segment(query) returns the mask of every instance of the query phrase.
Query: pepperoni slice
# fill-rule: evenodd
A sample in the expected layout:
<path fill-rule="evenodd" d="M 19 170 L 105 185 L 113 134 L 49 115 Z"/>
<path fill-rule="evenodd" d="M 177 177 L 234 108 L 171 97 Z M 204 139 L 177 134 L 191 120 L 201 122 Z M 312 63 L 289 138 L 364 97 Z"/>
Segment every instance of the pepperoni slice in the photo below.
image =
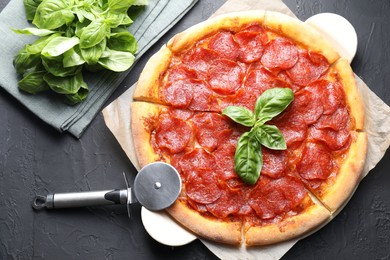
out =
<path fill-rule="evenodd" d="M 242 31 L 234 34 L 234 40 L 240 45 L 238 60 L 242 62 L 246 62 L 248 63 L 253 62 L 258 60 L 262 57 L 264 48 L 264 44 L 266 43 L 266 36 L 262 33 L 257 32 L 253 31 Z"/>
<path fill-rule="evenodd" d="M 286 72 L 293 82 L 294 83 L 303 86 L 305 86 L 318 79 L 327 71 L 329 67 L 329 63 L 327 61 L 325 57 L 320 54 L 312 52 L 304 51 L 300 51 L 298 60 L 294 66 L 290 69 L 286 70 Z"/>
<path fill-rule="evenodd" d="M 269 177 L 276 179 L 281 177 L 285 175 L 287 163 L 287 156 L 285 152 L 286 151 L 271 150 L 264 147 L 262 149 L 263 166 L 262 167 L 261 174 L 265 174 Z"/>
<path fill-rule="evenodd" d="M 220 32 L 215 35 L 211 37 L 208 46 L 210 49 L 214 50 L 225 58 L 231 60 L 236 61 L 238 57 L 240 48 L 239 44 L 235 42 L 232 33 L 228 32 Z"/>
<path fill-rule="evenodd" d="M 330 129 L 318 129 L 314 126 L 312 126 L 309 130 L 309 136 L 314 139 L 321 142 L 325 143 L 328 147 L 330 149 L 334 151 L 342 149 L 348 145 L 350 140 L 351 140 L 351 135 L 349 130 L 345 128 L 338 131 L 337 131 Z"/>
<path fill-rule="evenodd" d="M 265 220 L 274 218 L 275 217 L 275 213 L 273 210 L 272 205 L 267 199 L 268 194 L 269 190 L 268 185 L 271 181 L 269 179 L 264 177 L 265 176 L 261 176 L 257 183 L 255 187 L 250 193 L 248 197 L 248 203 L 253 209 L 260 218 Z"/>
<path fill-rule="evenodd" d="M 197 78 L 197 74 L 196 71 L 193 70 L 182 64 L 178 64 L 169 69 L 167 73 L 168 73 L 167 81 L 171 82 L 183 79 L 195 79 Z"/>
<path fill-rule="evenodd" d="M 216 162 L 215 157 L 201 148 L 197 148 L 190 152 L 183 155 L 179 163 L 180 168 L 184 173 L 185 174 L 192 171 L 192 170 L 196 168 L 199 169 L 213 169 L 214 166 L 215 168 Z"/>
<path fill-rule="evenodd" d="M 302 121 L 308 125 L 315 123 L 319 119 L 323 112 L 323 106 L 320 93 L 316 93 L 316 92 L 305 89 L 301 89 L 299 92 L 295 93 L 293 101 L 290 108 L 293 112 L 295 117 L 299 117 Z"/>
<path fill-rule="evenodd" d="M 219 104 L 217 99 L 215 95 L 206 82 L 200 80 L 196 81 L 194 80 L 192 85 L 194 94 L 192 99 L 189 105 L 188 106 L 189 109 L 196 111 L 216 111 L 214 112 L 220 111 Z"/>
<path fill-rule="evenodd" d="M 198 203 L 204 204 L 208 204 L 213 202 L 219 199 L 223 193 L 218 187 L 217 180 L 215 174 L 212 170 L 201 169 L 201 170 L 192 171 L 188 176 L 186 183 L 186 192 L 189 198 L 193 200 Z"/>
<path fill-rule="evenodd" d="M 218 169 L 218 175 L 219 179 L 226 180 L 233 178 L 238 178 L 238 175 L 235 173 L 234 168 L 234 157 L 236 149 L 236 146 L 233 144 L 223 144 L 218 147 L 213 153 L 216 159 L 216 161 Z"/>
<path fill-rule="evenodd" d="M 184 121 L 177 118 L 171 117 L 167 115 L 161 115 L 159 123 L 156 129 L 156 143 L 161 149 L 165 149 L 174 154 L 183 151 L 187 146 L 192 139 L 193 141 L 193 135 L 192 128 Z"/>
<path fill-rule="evenodd" d="M 242 68 L 236 63 L 232 61 L 225 59 L 220 59 L 215 61 L 214 61 L 208 73 L 208 81 L 212 89 L 216 92 L 223 95 L 232 94 L 239 88 L 243 79 L 244 75 Z"/>
<path fill-rule="evenodd" d="M 267 46 L 261 59 L 261 63 L 266 67 L 270 69 L 280 69 L 284 70 L 292 68 L 296 64 L 298 60 L 298 49 L 295 44 L 288 40 L 284 38 L 276 38 L 270 42 Z"/>
<path fill-rule="evenodd" d="M 321 80 L 321 79 L 312 83 L 307 87 L 315 90 L 313 91 L 321 92 L 322 94 L 321 96 L 324 109 L 323 114 L 328 115 L 334 113 L 338 108 L 345 105 L 345 96 L 344 92 L 340 83 L 336 82 L 330 82 L 327 80 Z"/>
<path fill-rule="evenodd" d="M 349 113 L 347 108 L 345 107 L 339 107 L 333 114 L 327 115 L 322 115 L 319 119 L 315 126 L 320 129 L 329 128 L 337 131 L 338 129 L 347 127 L 349 120 Z"/>
<path fill-rule="evenodd" d="M 194 112 L 186 109 L 180 109 L 174 108 L 176 109 L 170 109 L 169 112 L 172 116 L 185 121 L 191 118 L 194 114 Z"/>
<path fill-rule="evenodd" d="M 199 144 L 206 149 L 211 151 L 217 148 L 219 144 L 219 139 L 221 135 L 224 131 L 232 132 L 230 125 L 226 118 L 219 114 L 215 113 L 200 113 L 195 115 L 193 120 L 195 127 L 195 135 Z"/>
<path fill-rule="evenodd" d="M 191 69 L 195 71 L 199 74 L 199 73 L 202 75 L 198 75 L 198 78 L 202 78 L 202 76 L 206 75 L 210 65 L 208 64 L 212 61 L 221 58 L 221 56 L 215 51 L 207 48 L 199 47 L 198 47 L 193 49 L 183 57 L 183 62 Z"/>
<path fill-rule="evenodd" d="M 245 107 L 253 111 L 255 106 L 255 103 L 257 99 L 257 95 L 256 95 L 247 89 L 245 88 L 241 88 L 237 90 L 237 92 L 232 96 L 227 96 L 226 98 L 222 99 L 221 106 L 221 110 L 222 110 L 228 106 L 240 106 Z"/>
<path fill-rule="evenodd" d="M 209 212 L 215 216 L 219 218 L 225 218 L 230 215 L 233 214 L 237 213 L 240 209 L 242 204 L 243 204 L 242 194 L 239 189 L 232 190 L 227 187 L 222 191 L 222 194 L 219 199 L 212 203 L 211 204 L 207 204 L 206 207 Z"/>
<path fill-rule="evenodd" d="M 286 142 L 286 144 L 289 149 L 293 149 L 297 147 L 304 141 L 307 136 L 307 129 L 308 129 L 307 125 L 302 122 L 298 120 L 298 121 L 289 120 L 287 116 L 279 120 L 275 121 L 273 121 L 273 124 L 278 127 L 278 128 L 281 132 Z"/>
<path fill-rule="evenodd" d="M 297 206 L 299 206 L 307 194 L 307 190 L 305 189 L 303 184 L 298 179 L 291 176 L 287 176 L 283 178 L 276 180 L 277 186 L 281 188 L 285 197 L 289 199 L 289 207 L 292 209 L 296 209 Z"/>
<path fill-rule="evenodd" d="M 167 103 L 177 108 L 187 108 L 191 102 L 193 98 L 194 93 L 193 92 L 193 88 L 194 84 L 198 84 L 192 80 L 188 79 L 186 80 L 181 80 L 170 82 L 167 83 L 162 90 L 162 92 L 163 100 Z"/>
<path fill-rule="evenodd" d="M 249 91 L 256 96 L 256 100 L 258 95 L 260 95 L 266 90 L 274 87 L 275 79 L 271 73 L 262 67 L 261 69 L 258 69 L 250 71 L 246 78 L 244 85 L 245 88 Z"/>
<path fill-rule="evenodd" d="M 206 205 L 198 203 L 189 198 L 188 197 L 187 201 L 189 205 L 197 211 L 203 213 L 207 212 L 208 211 Z"/>
<path fill-rule="evenodd" d="M 331 156 L 329 150 L 325 146 L 320 143 L 314 143 L 308 142 L 304 148 L 302 153 L 302 157 L 301 161 L 297 164 L 297 170 L 300 176 L 308 180 L 318 179 L 323 180 L 327 179 L 330 174 L 332 170 L 333 165 Z"/>
<path fill-rule="evenodd" d="M 260 218 L 266 220 L 270 220 L 281 214 L 286 213 L 292 210 L 302 201 L 306 194 L 303 185 L 291 177 L 285 177 L 280 179 L 272 180 L 264 176 L 262 176 L 255 187 L 249 195 L 249 204 Z"/>

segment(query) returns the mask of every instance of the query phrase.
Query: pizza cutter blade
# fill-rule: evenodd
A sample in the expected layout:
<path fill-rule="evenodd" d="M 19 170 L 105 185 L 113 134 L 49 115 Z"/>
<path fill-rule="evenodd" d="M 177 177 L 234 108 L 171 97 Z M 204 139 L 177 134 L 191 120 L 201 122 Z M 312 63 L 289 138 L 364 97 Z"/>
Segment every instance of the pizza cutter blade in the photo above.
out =
<path fill-rule="evenodd" d="M 149 210 L 154 211 L 162 210 L 172 205 L 178 197 L 181 190 L 181 181 L 180 176 L 174 167 L 164 162 L 154 162 L 143 167 L 136 176 L 133 187 L 129 187 L 125 177 L 127 189 L 118 189 L 97 191 L 62 193 L 51 193 L 44 196 L 39 195 L 35 197 L 32 204 L 33 208 L 38 210 L 45 208 L 49 209 L 106 205 L 119 204 L 126 204 L 130 215 L 130 204 L 139 203 Z"/>

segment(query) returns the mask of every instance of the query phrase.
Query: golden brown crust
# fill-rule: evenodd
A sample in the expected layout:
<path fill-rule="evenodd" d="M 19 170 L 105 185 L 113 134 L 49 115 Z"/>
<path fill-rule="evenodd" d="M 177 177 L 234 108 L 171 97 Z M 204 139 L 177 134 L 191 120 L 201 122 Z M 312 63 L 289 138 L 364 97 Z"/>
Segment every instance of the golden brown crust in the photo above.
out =
<path fill-rule="evenodd" d="M 340 59 L 334 64 L 334 68 L 337 70 L 339 77 L 340 82 L 342 85 L 344 90 L 347 103 L 350 109 L 350 114 L 354 121 L 354 130 L 362 131 L 364 127 L 364 109 L 362 99 L 358 89 L 354 74 L 347 60 L 345 59 Z"/>
<path fill-rule="evenodd" d="M 352 195 L 357 186 L 361 179 L 361 173 L 364 166 L 366 156 L 367 152 L 367 137 L 366 133 L 362 132 L 351 132 L 353 140 L 345 158 L 342 163 L 339 171 L 337 175 L 332 182 L 333 183 L 326 188 L 326 193 L 319 198 L 323 204 L 325 204 L 332 213 L 336 212 L 340 208 L 345 204 Z"/>
<path fill-rule="evenodd" d="M 139 166 L 142 167 L 149 163 L 153 162 L 159 159 L 159 157 L 154 151 L 152 146 L 150 142 L 151 137 L 150 124 L 149 120 L 152 118 L 157 117 L 161 108 L 160 106 L 155 104 L 144 102 L 135 102 L 137 101 L 131 103 L 131 124 L 132 136 L 134 141 L 134 145 L 136 156 L 138 160 Z"/>
<path fill-rule="evenodd" d="M 224 243 L 234 245 L 240 245 L 242 240 L 242 222 L 229 222 L 225 220 L 218 220 L 210 218 L 204 217 L 198 212 L 189 208 L 184 202 L 177 200 L 171 207 L 167 209 L 167 212 L 175 219 L 184 226 L 200 236 L 220 243 Z"/>
<path fill-rule="evenodd" d="M 320 35 L 320 33 L 313 28 L 301 21 L 290 16 L 281 13 L 268 11 L 265 13 L 264 24 L 263 22 L 264 27 L 279 34 L 283 35 L 293 40 L 297 43 L 302 45 L 308 49 L 319 53 L 326 57 L 329 63 L 331 64 L 338 60 L 340 56 L 334 49 L 334 47 Z"/>
<path fill-rule="evenodd" d="M 312 204 L 312 205 L 299 214 L 285 219 L 280 222 L 261 226 L 251 226 L 246 222 L 245 242 L 247 246 L 266 245 L 277 243 L 308 234 L 310 232 L 315 230 L 329 221 L 331 216 L 328 210 L 320 204 Z"/>
<path fill-rule="evenodd" d="M 233 13 L 223 14 L 207 20 L 191 27 L 175 36 L 168 42 L 167 46 L 172 52 L 177 53 L 187 49 L 200 40 L 205 37 L 223 30 L 235 31 L 244 26 L 255 23 L 262 24 L 264 17 L 265 12 L 262 10 L 255 10 L 251 11 Z"/>
<path fill-rule="evenodd" d="M 170 63 L 172 55 L 171 51 L 164 45 L 159 51 L 152 56 L 146 64 L 143 70 L 137 83 L 134 95 L 134 100 L 152 102 L 161 104 L 165 103 L 160 99 L 159 91 L 160 83 L 160 79 L 163 75 L 167 69 Z"/>

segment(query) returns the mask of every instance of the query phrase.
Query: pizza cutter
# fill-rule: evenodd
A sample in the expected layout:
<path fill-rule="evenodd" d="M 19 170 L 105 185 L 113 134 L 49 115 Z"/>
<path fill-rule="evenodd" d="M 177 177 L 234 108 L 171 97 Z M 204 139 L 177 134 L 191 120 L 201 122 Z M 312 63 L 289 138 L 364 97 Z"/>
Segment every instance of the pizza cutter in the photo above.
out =
<path fill-rule="evenodd" d="M 168 164 L 163 162 L 154 162 L 143 167 L 136 176 L 133 187 L 129 186 L 124 173 L 127 189 L 117 189 L 98 191 L 77 192 L 65 193 L 50 193 L 45 196 L 37 195 L 32 204 L 33 208 L 38 210 L 45 208 L 49 209 L 79 207 L 105 205 L 122 204 L 126 204 L 130 217 L 130 205 L 134 203 L 138 203 L 149 210 L 154 211 L 160 211 L 170 206 L 175 202 L 179 195 L 181 190 L 181 180 L 180 176 L 175 168 Z"/>

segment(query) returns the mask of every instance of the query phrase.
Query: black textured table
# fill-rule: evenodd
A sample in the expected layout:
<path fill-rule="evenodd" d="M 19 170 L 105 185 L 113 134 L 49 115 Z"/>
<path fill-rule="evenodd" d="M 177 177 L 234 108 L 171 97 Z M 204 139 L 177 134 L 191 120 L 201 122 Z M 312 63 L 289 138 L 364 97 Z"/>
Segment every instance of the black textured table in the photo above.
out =
<path fill-rule="evenodd" d="M 150 238 L 142 226 L 139 206 L 132 207 L 132 220 L 128 219 L 125 207 L 114 206 L 35 212 L 31 206 L 31 201 L 36 194 L 45 194 L 50 191 L 79 191 L 124 188 L 123 171 L 135 174 L 135 170 L 111 133 L 106 127 L 101 114 L 97 116 L 79 141 L 68 134 L 60 134 L 43 123 L 4 91 L 0 91 L 0 259 L 212 259 L 216 258 L 199 240 L 185 246 L 174 248 L 162 245 Z M 356 193 L 342 212 L 328 225 L 313 235 L 300 241 L 285 255 L 282 259 L 390 259 L 390 155 L 388 151 L 382 160 L 361 183 Z M 390 105 L 390 0 L 370 0 L 283 0 L 302 21 L 319 12 L 334 12 L 347 18 L 355 27 L 358 35 L 359 43 L 357 55 L 352 64 L 353 69 L 383 101 Z M 144 56 L 110 99 L 111 102 L 136 81 L 146 61 L 164 43 L 175 34 L 209 17 L 224 1 L 200 0 L 193 9 Z M 9 1 L 0 0 L 1 11 Z"/>

